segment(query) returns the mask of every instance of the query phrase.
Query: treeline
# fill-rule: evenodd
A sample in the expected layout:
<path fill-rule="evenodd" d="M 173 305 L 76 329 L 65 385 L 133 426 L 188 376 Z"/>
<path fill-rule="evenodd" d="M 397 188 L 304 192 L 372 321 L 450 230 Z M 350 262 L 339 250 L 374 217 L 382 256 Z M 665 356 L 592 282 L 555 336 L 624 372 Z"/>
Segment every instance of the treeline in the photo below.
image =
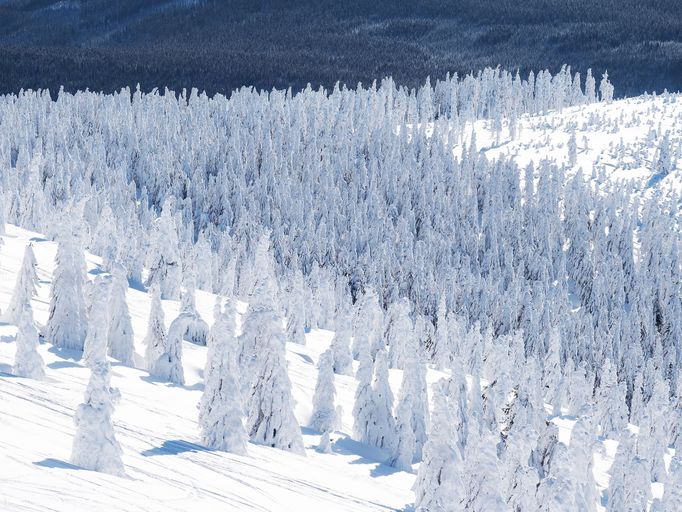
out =
<path fill-rule="evenodd" d="M 116 2 L 59 2 L 13 1 L 0 5 L 0 23 L 5 29 L 0 38 L 0 92 L 18 92 L 19 88 L 82 89 L 110 92 L 140 83 L 143 90 L 168 87 L 177 90 L 194 87 L 209 93 L 228 93 L 246 84 L 265 89 L 277 88 L 332 87 L 337 81 L 353 86 L 390 76 L 399 84 L 417 88 L 426 76 L 443 79 L 447 73 L 462 73 L 497 65 L 526 74 L 532 69 L 544 68 L 558 72 L 557 62 L 565 62 L 584 74 L 588 68 L 609 70 L 621 95 L 636 95 L 645 91 L 678 90 L 682 85 L 682 16 L 675 0 L 648 2 L 528 1 L 522 2 L 472 1 L 388 2 L 273 1 L 187 2 L 120 0 Z"/>

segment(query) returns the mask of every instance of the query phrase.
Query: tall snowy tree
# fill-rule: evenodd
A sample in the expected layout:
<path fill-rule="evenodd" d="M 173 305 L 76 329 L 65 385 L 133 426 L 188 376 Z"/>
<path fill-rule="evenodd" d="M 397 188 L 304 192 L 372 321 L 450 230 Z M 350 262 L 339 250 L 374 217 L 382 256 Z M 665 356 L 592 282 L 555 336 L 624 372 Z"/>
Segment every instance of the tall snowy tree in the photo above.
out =
<path fill-rule="evenodd" d="M 144 337 L 145 353 L 145 360 L 146 368 L 150 370 L 164 351 L 167 343 L 167 336 L 165 324 L 165 319 L 160 297 L 159 286 L 153 286 L 151 290 L 151 305 L 146 336 Z"/>
<path fill-rule="evenodd" d="M 161 216 L 155 220 L 148 258 L 149 275 L 147 286 L 158 285 L 162 299 L 175 300 L 179 299 L 182 281 L 182 265 L 180 259 L 178 231 L 176 220 L 173 216 L 174 203 L 173 199 L 167 199 L 163 205 Z"/>
<path fill-rule="evenodd" d="M 86 266 L 84 256 L 76 233 L 70 232 L 68 226 L 63 228 L 59 235 L 56 259 L 56 266 L 51 287 L 49 311 L 49 315 L 45 330 L 46 339 L 60 349 L 83 351 L 87 328 L 86 306 L 83 288 L 86 282 Z"/>
<path fill-rule="evenodd" d="M 109 296 L 110 282 L 99 275 L 91 285 L 90 295 L 91 301 L 88 318 L 88 326 L 83 355 L 83 360 L 88 367 L 92 368 L 101 363 L 107 361 L 107 335 L 109 324 L 108 304 Z"/>
<path fill-rule="evenodd" d="M 235 321 L 236 315 L 233 302 L 228 299 L 223 312 L 217 304 L 217 314 L 207 340 L 208 349 L 204 377 L 204 389 L 199 406 L 199 421 L 202 443 L 210 448 L 242 455 L 246 454 L 247 436 L 243 419 L 243 412 L 239 382 L 239 370 L 236 362 L 237 342 L 235 335 Z"/>
<path fill-rule="evenodd" d="M 370 444 L 379 448 L 386 450 L 390 453 L 394 449 L 395 441 L 395 423 L 393 415 L 393 395 L 390 387 L 389 380 L 388 358 L 385 349 L 380 349 L 377 353 L 374 369 L 374 377 L 372 387 L 373 398 L 374 402 L 370 411 L 370 418 L 368 435 Z"/>
<path fill-rule="evenodd" d="M 112 262 L 112 280 L 109 295 L 109 317 L 108 340 L 108 352 L 111 357 L 118 360 L 123 364 L 128 366 L 132 366 L 134 362 L 134 341 L 132 324 L 126 299 L 126 292 L 128 288 L 127 272 L 123 266 Z"/>
<path fill-rule="evenodd" d="M 334 373 L 333 368 L 333 355 L 330 348 L 320 356 L 318 363 L 318 374 L 313 397 L 313 409 L 310 423 L 312 428 L 319 431 L 328 438 L 329 434 L 335 429 L 337 422 L 336 413 L 336 409 L 334 404 L 335 396 Z M 323 451 L 327 451 L 326 446 Z"/>
<path fill-rule="evenodd" d="M 16 351 L 13 369 L 13 373 L 18 376 L 36 379 L 41 379 L 45 376 L 44 361 L 38 352 L 39 342 L 39 336 L 33 318 L 33 312 L 29 302 L 26 302 L 22 308 L 18 316 L 18 329 L 16 337 Z"/>
<path fill-rule="evenodd" d="M 36 286 L 38 279 L 36 270 L 37 264 L 31 242 L 25 248 L 22 263 L 9 306 L 2 316 L 3 321 L 14 324 L 18 323 L 23 312 L 24 305 L 28 304 L 36 294 Z"/>
<path fill-rule="evenodd" d="M 334 373 L 342 375 L 352 375 L 352 358 L 350 349 L 352 328 L 350 307 L 345 300 L 339 300 L 337 307 L 338 308 L 335 320 L 335 332 L 331 344 Z"/>
<path fill-rule="evenodd" d="M 465 498 L 463 480 L 463 462 L 459 448 L 455 422 L 450 409 L 446 392 L 447 383 L 442 379 L 433 387 L 433 397 L 434 403 L 431 418 L 431 426 L 427 442 L 424 447 L 423 461 L 420 465 L 414 486 L 415 496 L 415 511 L 420 512 L 446 512 L 462 510 Z"/>
<path fill-rule="evenodd" d="M 241 345 L 243 354 L 252 354 L 247 363 L 240 366 L 241 372 L 251 371 L 250 386 L 247 392 L 247 430 L 252 441 L 299 454 L 304 454 L 301 434 L 299 425 L 294 415 L 294 405 L 285 357 L 285 342 L 281 319 L 265 302 L 250 307 L 243 325 Z M 245 342 L 252 342 L 257 349 L 250 352 L 244 352 Z"/>

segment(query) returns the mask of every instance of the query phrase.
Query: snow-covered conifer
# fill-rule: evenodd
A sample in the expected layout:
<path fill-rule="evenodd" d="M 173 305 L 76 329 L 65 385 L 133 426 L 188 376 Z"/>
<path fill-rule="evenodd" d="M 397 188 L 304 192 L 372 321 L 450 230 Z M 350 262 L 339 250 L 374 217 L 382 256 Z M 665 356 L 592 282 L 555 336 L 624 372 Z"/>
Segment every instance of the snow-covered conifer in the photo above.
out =
<path fill-rule="evenodd" d="M 167 335 L 166 331 L 164 314 L 161 302 L 159 286 L 152 286 L 151 291 L 151 307 L 148 322 L 147 332 L 144 339 L 145 351 L 145 363 L 148 370 L 150 370 L 165 349 Z"/>
<path fill-rule="evenodd" d="M 395 423 L 393 415 L 393 394 L 390 387 L 389 380 L 388 358 L 385 349 L 380 349 L 377 353 L 374 369 L 374 378 L 372 386 L 372 390 L 374 402 L 370 411 L 370 418 L 368 435 L 370 444 L 383 449 L 390 453 L 394 449 L 395 439 Z"/>
<path fill-rule="evenodd" d="M 2 316 L 3 320 L 9 323 L 17 324 L 23 312 L 24 305 L 30 302 L 36 292 L 36 284 L 38 280 L 36 269 L 37 264 L 31 242 L 25 248 L 22 263 L 9 306 Z"/>
<path fill-rule="evenodd" d="M 162 299 L 176 300 L 180 298 L 180 293 L 182 281 L 182 265 L 180 259 L 178 231 L 176 220 L 173 216 L 174 201 L 170 198 L 164 201 L 161 216 L 155 220 L 148 258 L 149 274 L 147 286 L 158 285 Z"/>
<path fill-rule="evenodd" d="M 318 374 L 313 397 L 313 410 L 311 418 L 311 427 L 323 433 L 333 431 L 337 422 L 335 404 L 334 406 L 335 393 L 333 363 L 333 355 L 330 348 L 321 354 L 318 363 Z"/>
<path fill-rule="evenodd" d="M 673 511 L 682 510 L 682 463 L 679 456 L 675 455 L 671 460 L 669 467 L 668 476 L 665 483 L 662 500 L 661 503 L 663 511 Z"/>
<path fill-rule="evenodd" d="M 242 337 L 253 340 L 257 349 L 253 354 L 253 358 L 249 364 L 240 366 L 241 371 L 252 371 L 251 379 L 247 377 L 249 384 L 246 406 L 247 414 L 247 431 L 252 441 L 299 454 L 304 454 L 301 434 L 299 425 L 294 415 L 294 405 L 285 357 L 285 342 L 281 318 L 263 302 L 252 308 L 251 303 L 244 323 Z M 245 343 L 242 341 L 242 351 Z"/>
<path fill-rule="evenodd" d="M 450 409 L 447 394 L 447 383 L 443 379 L 433 386 L 433 405 L 428 440 L 424 447 L 423 460 L 420 465 L 414 487 L 415 495 L 415 512 L 448 511 L 460 510 L 465 499 L 463 476 L 463 464 L 458 441 L 455 421 Z"/>
<path fill-rule="evenodd" d="M 56 261 L 56 266 L 51 287 L 49 312 L 49 316 L 45 330 L 47 340 L 59 348 L 82 351 L 84 346 L 87 328 L 87 320 L 85 300 L 83 288 L 86 282 L 86 266 L 84 256 L 76 233 L 69 233 L 66 226 L 59 234 Z"/>
<path fill-rule="evenodd" d="M 228 300 L 222 312 L 218 302 L 215 320 L 209 334 L 207 343 L 208 347 L 204 378 L 204 389 L 199 406 L 199 421 L 202 443 L 213 449 L 239 454 L 246 454 L 247 436 L 243 420 L 243 412 L 239 382 L 239 371 L 236 361 L 237 341 L 235 335 L 235 312 L 233 302 Z"/>
<path fill-rule="evenodd" d="M 111 357 L 118 360 L 125 365 L 129 366 L 133 366 L 134 350 L 134 343 L 132 323 L 126 300 L 126 292 L 128 288 L 127 272 L 124 267 L 119 264 L 112 263 L 112 279 L 109 296 L 109 318 L 108 341 L 108 352 Z"/>
<path fill-rule="evenodd" d="M 14 374 L 18 376 L 36 379 L 41 379 L 45 376 L 44 361 L 38 352 L 39 342 L 39 336 L 33 318 L 33 313 L 30 303 L 25 303 L 18 315 L 18 329 L 16 337 L 16 352 L 13 370 Z"/>
<path fill-rule="evenodd" d="M 337 315 L 335 319 L 335 332 L 331 344 L 333 360 L 333 372 L 342 375 L 352 375 L 352 359 L 350 350 L 352 329 L 350 305 L 346 304 L 346 301 L 340 300 L 337 309 Z"/>
<path fill-rule="evenodd" d="M 83 355 L 83 360 L 88 367 L 93 368 L 102 362 L 106 362 L 107 352 L 107 336 L 109 324 L 109 317 L 108 306 L 110 281 L 99 275 L 91 285 L 90 295 L 91 301 L 88 318 L 88 326 Z"/>
<path fill-rule="evenodd" d="M 117 389 L 110 387 L 109 365 L 108 361 L 99 361 L 91 369 L 91 376 L 85 394 L 85 401 L 78 406 L 74 420 L 76 425 L 76 432 L 74 438 L 70 462 L 75 465 L 87 469 L 119 476 L 124 476 L 124 469 L 121 457 L 122 450 L 116 439 L 111 416 L 120 395 Z"/>
<path fill-rule="evenodd" d="M 354 400 L 353 415 L 354 420 L 353 431 L 355 439 L 361 442 L 370 443 L 370 426 L 372 410 L 374 405 L 374 399 L 372 387 L 373 368 L 373 364 L 367 340 L 363 343 L 356 347 L 359 353 L 359 365 L 356 374 L 357 383 Z"/>

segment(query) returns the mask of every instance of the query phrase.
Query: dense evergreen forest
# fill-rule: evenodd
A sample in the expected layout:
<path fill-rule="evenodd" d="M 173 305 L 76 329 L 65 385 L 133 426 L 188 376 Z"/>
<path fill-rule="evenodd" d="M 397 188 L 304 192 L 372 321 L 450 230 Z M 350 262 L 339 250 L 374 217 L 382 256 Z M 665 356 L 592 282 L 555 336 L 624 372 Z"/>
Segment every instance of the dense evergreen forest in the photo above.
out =
<path fill-rule="evenodd" d="M 531 69 L 546 68 L 555 73 L 562 62 L 583 73 L 588 69 L 608 69 L 619 95 L 634 95 L 646 91 L 679 90 L 682 85 L 682 11 L 677 0 L 609 0 L 597 2 L 586 0 L 429 0 L 414 2 L 390 0 L 333 2 L 329 0 L 233 0 L 223 1 L 179 0 L 52 1 L 40 0 L 5 0 L 0 5 L 0 92 L 17 92 L 20 88 L 86 89 L 109 92 L 140 83 L 143 90 L 168 87 L 175 90 L 195 87 L 210 94 L 227 93 L 246 84 L 260 89 L 332 86 L 338 81 L 353 86 L 392 75 L 397 84 L 417 88 L 426 78 L 444 78 L 447 72 L 461 74 L 497 64 L 525 75 Z"/>

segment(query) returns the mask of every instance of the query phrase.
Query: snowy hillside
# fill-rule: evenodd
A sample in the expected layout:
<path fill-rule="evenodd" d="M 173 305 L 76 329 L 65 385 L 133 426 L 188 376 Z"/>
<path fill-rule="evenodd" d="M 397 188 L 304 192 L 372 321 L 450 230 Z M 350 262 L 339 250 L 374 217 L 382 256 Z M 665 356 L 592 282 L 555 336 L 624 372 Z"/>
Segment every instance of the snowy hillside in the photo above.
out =
<path fill-rule="evenodd" d="M 0 225 L 6 225 L 0 259 L 0 511 L 82 511 L 299 510 L 455 512 L 677 511 L 682 503 L 682 375 L 682 279 L 679 206 L 682 187 L 682 95 L 615 100 L 606 74 L 600 84 L 564 69 L 554 77 L 544 71 L 525 80 L 498 69 L 426 85 L 417 92 L 397 88 L 390 79 L 370 89 L 258 93 L 244 88 L 229 98 L 132 92 L 50 96 L 31 92 L 0 98 Z"/>
<path fill-rule="evenodd" d="M 399 510 L 413 502 L 412 486 L 415 476 L 381 465 L 382 454 L 351 440 L 354 378 L 339 376 L 336 381 L 338 400 L 344 409 L 343 428 L 331 437 L 335 442 L 333 455 L 317 454 L 313 448 L 319 443 L 319 433 L 303 428 L 306 457 L 251 444 L 248 456 L 237 456 L 209 450 L 199 444 L 197 405 L 201 397 L 206 349 L 186 342 L 183 347 L 186 386 L 179 386 L 156 381 L 147 372 L 112 363 L 112 384 L 120 390 L 122 398 L 114 417 L 116 435 L 123 448 L 127 478 L 108 476 L 69 465 L 74 432 L 73 415 L 82 399 L 90 372 L 79 360 L 80 355 L 42 345 L 39 350 L 46 363 L 46 380 L 38 381 L 12 376 L 16 327 L 7 325 L 0 327 L 0 390 L 2 417 L 0 424 L 0 509 L 7 512 L 26 510 L 94 511 L 283 510 Z M 50 279 L 53 271 L 56 245 L 37 234 L 9 226 L 2 252 L 0 280 L 0 305 L 9 303 L 25 245 L 33 241 L 41 282 L 33 304 L 37 322 L 46 322 Z M 320 353 L 329 345 L 330 332 L 316 331 L 307 336 L 307 346 L 288 344 L 287 358 L 297 406 L 296 415 L 302 425 L 308 424 L 316 375 L 315 364 Z M 127 296 L 136 335 L 136 351 L 143 353 L 142 341 L 149 312 L 149 298 L 145 292 L 130 288 Z M 214 296 L 197 292 L 197 307 L 204 318 L 211 320 Z M 177 302 L 163 301 L 167 319 L 173 319 L 179 310 Z M 90 255 L 87 259 L 91 277 L 102 261 Z"/>

